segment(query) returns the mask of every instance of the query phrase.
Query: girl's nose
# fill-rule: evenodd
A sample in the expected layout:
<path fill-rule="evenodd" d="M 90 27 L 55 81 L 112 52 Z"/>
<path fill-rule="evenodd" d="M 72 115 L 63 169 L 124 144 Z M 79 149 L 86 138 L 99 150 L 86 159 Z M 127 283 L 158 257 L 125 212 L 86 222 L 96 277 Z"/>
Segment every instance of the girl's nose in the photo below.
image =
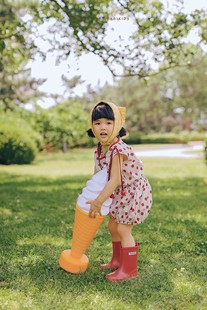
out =
<path fill-rule="evenodd" d="M 101 124 L 101 129 L 106 129 L 106 124 L 104 123 Z"/>

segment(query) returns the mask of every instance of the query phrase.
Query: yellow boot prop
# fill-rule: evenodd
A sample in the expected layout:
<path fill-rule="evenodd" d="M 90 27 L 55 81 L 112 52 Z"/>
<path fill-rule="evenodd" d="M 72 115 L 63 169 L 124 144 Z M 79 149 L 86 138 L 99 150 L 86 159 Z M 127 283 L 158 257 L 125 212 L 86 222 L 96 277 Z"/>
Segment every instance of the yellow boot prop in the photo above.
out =
<path fill-rule="evenodd" d="M 65 271 L 70 272 L 76 274 L 80 273 L 85 272 L 88 266 L 89 261 L 88 257 L 84 254 L 90 243 L 93 239 L 98 229 L 105 218 L 105 216 L 96 216 L 96 218 L 90 218 L 86 212 L 85 212 L 76 205 L 76 208 L 74 224 L 74 228 L 72 240 L 72 250 L 66 250 L 62 252 L 59 260 L 59 264 Z"/>

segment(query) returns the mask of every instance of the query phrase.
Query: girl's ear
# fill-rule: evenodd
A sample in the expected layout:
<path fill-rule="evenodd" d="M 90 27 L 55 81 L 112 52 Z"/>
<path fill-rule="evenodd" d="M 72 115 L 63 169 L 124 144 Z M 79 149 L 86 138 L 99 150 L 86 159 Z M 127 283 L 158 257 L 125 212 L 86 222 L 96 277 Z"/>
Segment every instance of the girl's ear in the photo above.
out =
<path fill-rule="evenodd" d="M 94 138 L 95 137 L 91 128 L 88 130 L 87 129 L 88 136 Z"/>

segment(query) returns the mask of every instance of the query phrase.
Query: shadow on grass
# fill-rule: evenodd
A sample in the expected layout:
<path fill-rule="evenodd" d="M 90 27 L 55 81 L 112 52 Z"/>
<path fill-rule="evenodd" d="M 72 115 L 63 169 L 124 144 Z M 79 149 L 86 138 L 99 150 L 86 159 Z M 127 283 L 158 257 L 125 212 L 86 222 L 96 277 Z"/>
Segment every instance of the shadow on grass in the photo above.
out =
<path fill-rule="evenodd" d="M 0 209 L 1 219 L 0 226 L 1 252 L 2 258 L 0 282 L 4 289 L 18 290 L 27 294 L 32 291 L 43 292 L 50 294 L 54 291 L 61 296 L 69 295 L 74 296 L 81 295 L 84 300 L 89 292 L 95 296 L 98 292 L 110 299 L 130 305 L 132 303 L 142 305 L 150 304 L 150 302 L 159 304 L 169 302 L 169 298 L 176 300 L 183 299 L 182 291 L 177 290 L 176 284 L 179 278 L 199 286 L 205 285 L 207 268 L 204 258 L 207 252 L 205 237 L 206 225 L 205 218 L 207 197 L 205 180 L 196 178 L 160 180 L 156 179 L 151 179 L 154 195 L 154 204 L 150 215 L 144 224 L 134 228 L 134 236 L 141 244 L 139 255 L 139 276 L 136 280 L 120 283 L 109 283 L 105 278 L 107 271 L 99 271 L 99 264 L 109 259 L 111 248 L 109 235 L 106 229 L 107 223 L 105 221 L 87 251 L 90 261 L 88 270 L 83 274 L 75 275 L 64 272 L 58 265 L 59 254 L 71 244 L 75 205 L 78 194 L 85 185 L 88 178 L 84 176 L 67 177 L 50 180 L 46 178 L 17 176 L 4 174 L 0 192 L 1 202 Z M 201 291 L 196 295 L 188 292 L 184 299 L 195 304 L 202 302 L 203 296 Z"/>

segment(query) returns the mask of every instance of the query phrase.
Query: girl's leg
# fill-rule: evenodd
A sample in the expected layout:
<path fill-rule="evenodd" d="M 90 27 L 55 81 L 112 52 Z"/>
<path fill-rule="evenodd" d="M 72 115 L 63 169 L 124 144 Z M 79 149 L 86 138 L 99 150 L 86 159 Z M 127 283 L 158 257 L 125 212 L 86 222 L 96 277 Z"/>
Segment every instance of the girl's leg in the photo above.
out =
<path fill-rule="evenodd" d="M 111 235 L 112 243 L 112 257 L 109 263 L 105 264 L 103 264 L 100 266 L 101 270 L 110 269 L 116 269 L 119 267 L 120 263 L 120 258 L 121 244 L 119 235 L 117 231 L 117 224 L 112 217 L 110 217 L 108 225 L 108 229 Z"/>
<path fill-rule="evenodd" d="M 127 224 L 117 224 L 117 232 L 121 241 L 122 248 L 131 247 L 135 246 L 135 242 L 133 237 L 131 233 L 132 231 L 133 225 Z"/>
<path fill-rule="evenodd" d="M 112 282 L 123 281 L 123 280 L 136 278 L 138 276 L 137 263 L 138 251 L 139 243 L 135 244 L 134 239 L 131 233 L 133 225 L 123 224 L 118 224 L 117 226 L 117 230 L 121 240 L 121 245 L 122 245 L 120 253 L 120 261 L 119 268 L 115 271 L 107 275 L 106 276 L 107 279 Z"/>
<path fill-rule="evenodd" d="M 109 231 L 113 242 L 121 241 L 120 236 L 117 230 L 118 225 L 112 217 L 110 217 L 108 224 L 108 229 Z"/>

